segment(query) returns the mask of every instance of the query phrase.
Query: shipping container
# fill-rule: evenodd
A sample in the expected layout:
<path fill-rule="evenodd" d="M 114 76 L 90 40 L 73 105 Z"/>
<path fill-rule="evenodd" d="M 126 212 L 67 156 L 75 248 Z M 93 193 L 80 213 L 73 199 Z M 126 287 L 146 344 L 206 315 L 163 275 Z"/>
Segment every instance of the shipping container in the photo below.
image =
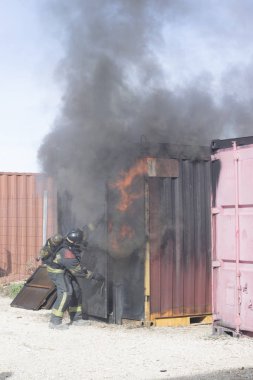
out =
<path fill-rule="evenodd" d="M 114 323 L 121 323 L 127 320 L 140 321 L 144 324 L 153 324 L 159 326 L 169 326 L 211 321 L 211 205 L 210 148 L 164 144 L 140 146 L 138 157 L 130 167 L 125 167 L 118 176 L 108 181 L 106 201 L 107 205 L 106 220 L 107 228 L 105 232 L 107 243 L 107 253 L 94 250 L 92 254 L 85 255 L 84 262 L 90 268 L 102 272 L 106 278 L 106 285 L 102 292 L 86 290 L 91 286 L 87 282 L 82 286 L 85 302 L 84 307 L 90 315 L 107 319 Z"/>
<path fill-rule="evenodd" d="M 214 332 L 219 333 L 225 331 L 237 335 L 242 332 L 250 335 L 253 331 L 253 174 L 253 137 L 246 137 L 224 140 L 214 140 L 212 145 L 212 228 L 213 250 L 212 254 L 213 278 L 213 302 Z"/>
<path fill-rule="evenodd" d="M 46 238 L 57 231 L 57 194 L 52 179 L 41 174 L 27 173 L 6 173 L 2 172 L 0 175 L 0 282 L 4 282 L 21 280 L 29 277 L 37 266 L 35 258 L 38 256 L 38 252 Z"/>

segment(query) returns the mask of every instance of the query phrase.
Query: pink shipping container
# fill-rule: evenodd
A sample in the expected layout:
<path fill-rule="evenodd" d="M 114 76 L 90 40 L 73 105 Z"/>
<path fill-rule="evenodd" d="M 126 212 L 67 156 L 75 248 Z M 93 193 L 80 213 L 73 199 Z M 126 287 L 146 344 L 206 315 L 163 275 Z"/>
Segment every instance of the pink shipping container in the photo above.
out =
<path fill-rule="evenodd" d="M 19 280 L 27 278 L 36 267 L 37 263 L 35 259 L 38 255 L 39 250 L 46 238 L 57 230 L 57 196 L 52 179 L 41 174 L 27 173 L 0 173 L 0 283 Z"/>
<path fill-rule="evenodd" d="M 252 336 L 253 330 L 253 137 L 246 137 L 229 140 L 214 140 L 212 146 L 213 155 L 212 160 L 212 213 L 213 257 L 213 308 L 214 322 L 213 327 L 215 333 L 227 332 L 236 335 L 242 332 Z"/>

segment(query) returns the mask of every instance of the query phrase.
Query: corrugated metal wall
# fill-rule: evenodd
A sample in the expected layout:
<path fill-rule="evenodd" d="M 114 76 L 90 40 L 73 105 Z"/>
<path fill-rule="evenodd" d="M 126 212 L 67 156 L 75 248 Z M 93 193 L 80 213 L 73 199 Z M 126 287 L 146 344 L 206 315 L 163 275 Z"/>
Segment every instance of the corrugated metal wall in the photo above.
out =
<path fill-rule="evenodd" d="M 35 259 L 43 242 L 43 219 L 46 230 L 45 236 L 49 236 L 57 230 L 57 215 L 56 192 L 51 179 L 43 175 L 38 174 L 16 173 L 0 173 L 0 282 L 18 280 L 26 278 L 37 265 Z"/>
<path fill-rule="evenodd" d="M 150 233 L 150 310 L 152 319 L 156 318 L 191 315 L 197 315 L 211 313 L 211 273 L 210 210 L 210 161 L 200 161 L 180 160 L 179 178 L 148 178 L 149 192 L 149 207 L 150 213 L 149 217 Z"/>
<path fill-rule="evenodd" d="M 215 140 L 212 144 L 213 154 L 212 158 L 213 206 L 212 226 L 213 236 L 213 307 L 214 332 L 219 333 L 227 329 L 235 330 L 234 336 L 242 332 L 250 336 L 253 336 L 253 307 L 252 303 L 253 297 L 253 223 L 253 136 L 224 140 Z"/>

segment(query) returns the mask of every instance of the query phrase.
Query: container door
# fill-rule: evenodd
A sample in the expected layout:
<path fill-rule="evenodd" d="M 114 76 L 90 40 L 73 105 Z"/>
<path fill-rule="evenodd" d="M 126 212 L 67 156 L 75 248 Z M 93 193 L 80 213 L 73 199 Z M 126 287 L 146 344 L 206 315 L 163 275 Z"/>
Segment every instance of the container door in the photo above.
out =
<path fill-rule="evenodd" d="M 195 162 L 188 160 L 181 160 L 179 164 L 178 177 L 164 178 L 158 177 L 148 178 L 149 196 L 149 229 L 150 251 L 150 305 L 151 319 L 203 315 L 211 313 L 211 276 L 210 263 L 211 259 L 210 226 L 211 219 L 210 214 L 210 166 L 209 162 Z"/>
<path fill-rule="evenodd" d="M 239 269 L 240 281 L 239 298 L 240 306 L 239 310 L 240 314 L 240 330 L 253 331 L 253 174 L 253 146 L 247 148 L 238 150 L 239 163 L 238 161 L 239 201 L 239 255 L 240 253 L 239 261 Z"/>
<path fill-rule="evenodd" d="M 97 247 L 90 247 L 84 255 L 82 260 L 82 264 L 86 266 L 89 270 L 100 273 L 105 277 L 105 282 L 101 283 L 94 280 L 88 280 L 80 278 L 78 280 L 80 286 L 82 290 L 82 301 L 83 311 L 90 316 L 107 319 L 108 315 L 107 277 L 107 263 L 108 257 L 106 252 Z"/>
<path fill-rule="evenodd" d="M 212 164 L 213 199 L 213 297 L 214 319 L 227 327 L 235 328 L 237 331 L 242 330 L 253 331 L 253 222 L 253 148 L 246 146 L 238 148 L 234 143 L 234 148 L 219 152 L 215 155 L 215 159 Z"/>
<path fill-rule="evenodd" d="M 150 248 L 150 305 L 151 319 L 173 316 L 173 264 L 175 245 L 174 223 L 173 216 L 174 202 L 171 202 L 171 197 L 172 179 L 156 178 L 148 178 L 149 192 L 149 226 Z M 177 305 L 179 313 L 183 313 L 183 291 L 182 268 L 183 267 L 182 258 L 179 257 L 178 266 L 178 290 L 181 302 Z"/>

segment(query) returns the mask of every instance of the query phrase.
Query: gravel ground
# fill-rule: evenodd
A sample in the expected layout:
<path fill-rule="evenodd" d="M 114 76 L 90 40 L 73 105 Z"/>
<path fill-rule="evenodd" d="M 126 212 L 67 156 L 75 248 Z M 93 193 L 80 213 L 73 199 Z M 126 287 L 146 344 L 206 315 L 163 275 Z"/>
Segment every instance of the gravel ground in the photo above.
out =
<path fill-rule="evenodd" d="M 238 339 L 227 336 L 216 337 L 212 336 L 211 326 L 192 326 L 184 328 L 152 328 L 109 325 L 97 322 L 91 322 L 89 326 L 73 326 L 63 332 L 48 329 L 49 311 L 30 311 L 10 307 L 11 298 L 0 296 L 0 379 L 23 380 L 50 379 L 83 379 L 87 380 L 98 379 L 174 379 L 181 380 L 228 379 L 253 379 L 253 338 L 242 337 Z"/>

